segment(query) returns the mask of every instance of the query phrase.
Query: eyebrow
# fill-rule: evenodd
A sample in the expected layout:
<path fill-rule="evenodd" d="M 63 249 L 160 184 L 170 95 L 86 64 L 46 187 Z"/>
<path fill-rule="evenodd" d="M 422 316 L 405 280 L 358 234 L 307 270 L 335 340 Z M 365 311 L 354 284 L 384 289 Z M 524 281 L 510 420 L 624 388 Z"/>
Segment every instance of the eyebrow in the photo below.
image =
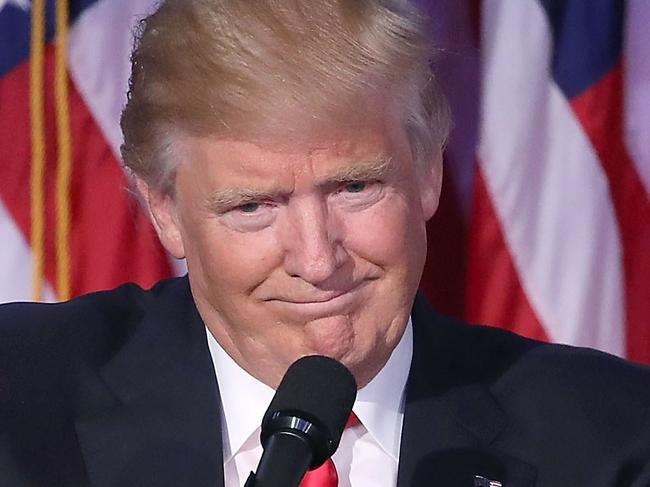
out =
<path fill-rule="evenodd" d="M 239 206 L 248 202 L 274 199 L 278 197 L 278 194 L 282 194 L 285 192 L 277 191 L 272 191 L 258 190 L 251 188 L 229 188 L 223 190 L 217 191 L 211 194 L 207 199 L 207 204 L 209 208 L 217 212 L 222 211 Z"/>
<path fill-rule="evenodd" d="M 331 183 L 339 183 L 348 181 L 363 180 L 377 180 L 385 178 L 392 168 L 392 157 L 382 156 L 373 159 L 348 165 L 334 171 L 323 178 L 323 182 L 318 185 L 323 185 Z"/>
<path fill-rule="evenodd" d="M 317 185 L 323 187 L 350 181 L 371 180 L 377 180 L 385 178 L 392 168 L 392 157 L 381 156 L 374 159 L 348 165 L 337 169 L 321 178 Z M 222 212 L 249 202 L 256 201 L 273 200 L 279 197 L 288 197 L 292 191 L 287 191 L 280 188 L 259 189 L 243 187 L 235 187 L 213 192 L 207 197 L 207 204 L 210 209 L 217 212 Z"/>

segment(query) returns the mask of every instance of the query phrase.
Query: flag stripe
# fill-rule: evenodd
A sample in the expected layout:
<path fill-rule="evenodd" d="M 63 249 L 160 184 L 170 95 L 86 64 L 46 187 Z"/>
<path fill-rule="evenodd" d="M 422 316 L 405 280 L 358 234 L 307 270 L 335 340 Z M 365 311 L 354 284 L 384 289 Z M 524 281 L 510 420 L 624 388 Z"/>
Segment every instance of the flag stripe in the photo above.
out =
<path fill-rule="evenodd" d="M 71 253 L 75 256 L 72 266 L 72 293 L 76 294 L 109 287 L 131 280 L 147 286 L 170 273 L 169 262 L 142 211 L 126 191 L 127 182 L 117 161 L 72 82 L 70 86 L 71 129 L 78 143 L 74 149 L 71 198 L 72 224 L 75 229 L 71 236 Z M 0 154 L 6 163 L 0 166 L 0 177 L 4 181 L 0 188 L 0 196 L 23 234 L 28 236 L 30 227 L 28 182 L 29 168 L 24 161 L 29 160 L 28 116 L 25 109 L 29 95 L 26 88 L 29 65 L 25 63 L 0 80 L 0 91 L 14 94 L 9 103 L 0 105 L 0 125 L 16 127 L 16 132 L 10 135 L 3 130 L 0 139 Z M 54 197 L 55 164 L 47 164 L 45 177 L 46 197 L 46 276 L 50 283 L 55 283 L 54 248 L 53 230 L 55 226 Z M 55 141 L 54 128 L 53 94 L 50 89 L 46 94 L 46 131 L 49 141 Z M 49 45 L 46 55 L 46 86 L 53 86 L 53 50 Z M 52 142 L 46 147 L 47 161 L 56 161 L 56 143 Z"/>
<path fill-rule="evenodd" d="M 650 57 L 648 51 L 650 44 L 650 2 L 644 1 L 635 1 L 627 4 L 626 15 L 626 27 L 624 51 L 624 117 L 625 121 L 624 134 L 627 147 L 632 156 L 633 162 L 647 193 L 650 193 L 650 136 L 650 81 Z"/>
<path fill-rule="evenodd" d="M 602 348 L 618 354 L 624 354 L 624 322 L 623 279 L 620 258 L 622 254 L 616 219 L 611 204 L 607 180 L 597 156 L 562 92 L 549 78 L 548 68 L 552 57 L 552 38 L 545 12 L 537 2 L 506 2 L 486 1 L 483 13 L 483 48 L 482 123 L 480 132 L 479 161 L 484 179 L 503 230 L 504 239 L 524 290 L 543 327 L 552 340 Z M 599 241 L 597 252 L 592 244 Z"/>
<path fill-rule="evenodd" d="M 573 110 L 597 154 L 608 180 L 610 196 L 615 211 L 622 248 L 622 263 L 624 271 L 625 322 L 616 325 L 626 329 L 627 357 L 639 360 L 650 360 L 650 328 L 644 325 L 650 285 L 650 216 L 650 201 L 639 176 L 624 144 L 623 123 L 623 70 L 621 61 L 625 3 L 615 0 L 596 0 L 592 2 L 558 2 L 546 0 L 543 3 L 549 16 L 554 38 L 553 77 L 571 103 Z"/>
<path fill-rule="evenodd" d="M 130 70 L 129 62 L 132 45 L 132 32 L 139 19 L 152 9 L 152 0 L 113 0 L 98 2 L 83 12 L 70 31 L 69 68 L 72 79 L 110 146 L 116 159 L 120 160 L 120 148 L 122 137 L 119 123 L 121 111 L 125 104 Z"/>
<path fill-rule="evenodd" d="M 74 295 L 94 290 L 113 287 L 128 281 L 135 281 L 147 287 L 163 277 L 169 276 L 171 272 L 168 259 L 144 212 L 130 192 L 126 178 L 117 160 L 83 101 L 76 90 L 71 90 L 71 116 L 72 130 L 85 143 L 78 147 L 74 157 L 73 179 L 76 183 L 71 194 L 71 203 L 76 230 L 71 242 L 72 254 L 76 256 L 72 266 Z"/>
<path fill-rule="evenodd" d="M 0 295 L 4 301 L 17 301 L 24 300 L 31 295 L 32 287 L 32 276 L 33 266 L 31 256 L 31 248 L 23 233 L 14 223 L 12 217 L 0 200 L 0 242 L 2 242 L 2 252 L 0 252 L 0 265 L 6 277 L 0 281 Z M 44 301 L 54 301 L 56 297 L 51 287 L 46 281 L 42 297 Z"/>
<path fill-rule="evenodd" d="M 647 324 L 647 311 L 650 298 L 650 199 L 624 145 L 623 126 L 623 104 L 622 100 L 623 78 L 622 67 L 620 64 L 582 94 L 574 98 L 571 103 L 574 110 L 597 152 L 607 175 L 613 203 L 616 212 L 623 248 L 623 262 L 625 273 L 625 281 L 627 348 L 628 357 L 636 360 L 650 362 L 650 328 Z"/>
<path fill-rule="evenodd" d="M 492 198 L 488 193 L 481 171 L 478 168 L 475 180 L 472 217 L 468 254 L 467 299 L 467 317 L 469 321 L 491 324 L 509 324 L 508 329 L 526 336 L 547 341 L 549 338 L 531 307 L 519 281 L 518 274 L 512 262 L 510 251 L 505 243 L 499 219 L 492 205 Z"/>

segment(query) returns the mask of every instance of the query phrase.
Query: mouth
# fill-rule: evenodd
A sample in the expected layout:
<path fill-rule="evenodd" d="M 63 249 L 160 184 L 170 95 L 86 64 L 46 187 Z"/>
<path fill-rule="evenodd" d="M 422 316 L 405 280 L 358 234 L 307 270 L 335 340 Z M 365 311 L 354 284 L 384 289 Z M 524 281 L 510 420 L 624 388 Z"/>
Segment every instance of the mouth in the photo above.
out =
<path fill-rule="evenodd" d="M 325 303 L 331 301 L 345 294 L 353 291 L 356 287 L 349 290 L 344 291 L 330 292 L 307 298 L 303 298 L 280 300 L 288 303 L 297 304 L 302 304 Z"/>
<path fill-rule="evenodd" d="M 276 298 L 268 299 L 267 302 L 295 314 L 307 316 L 324 316 L 336 314 L 342 314 L 351 310 L 357 302 L 361 290 L 366 287 L 368 281 L 364 281 L 344 291 L 331 291 L 319 293 L 315 295 L 286 298 Z"/>

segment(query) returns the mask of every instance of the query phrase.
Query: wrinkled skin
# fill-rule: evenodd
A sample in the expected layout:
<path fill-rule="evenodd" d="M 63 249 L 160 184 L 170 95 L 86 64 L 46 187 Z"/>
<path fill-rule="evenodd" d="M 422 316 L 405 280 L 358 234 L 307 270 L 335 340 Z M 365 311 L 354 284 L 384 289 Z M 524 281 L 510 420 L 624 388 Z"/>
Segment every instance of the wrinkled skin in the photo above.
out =
<path fill-rule="evenodd" d="M 231 357 L 250 374 L 275 388 L 289 365 L 299 357 L 310 354 L 323 354 L 341 360 L 352 371 L 360 388 L 372 379 L 383 366 L 404 332 L 426 257 L 425 223 L 437 210 L 441 173 L 439 157 L 416 171 L 405 136 L 397 124 L 383 123 L 353 132 L 355 137 L 319 136 L 318 143 L 282 144 L 248 142 L 204 137 L 185 138 L 186 157 L 177 169 L 174 197 L 155 191 L 139 181 L 162 243 L 173 256 L 187 259 L 191 287 L 198 310 L 210 331 Z"/>

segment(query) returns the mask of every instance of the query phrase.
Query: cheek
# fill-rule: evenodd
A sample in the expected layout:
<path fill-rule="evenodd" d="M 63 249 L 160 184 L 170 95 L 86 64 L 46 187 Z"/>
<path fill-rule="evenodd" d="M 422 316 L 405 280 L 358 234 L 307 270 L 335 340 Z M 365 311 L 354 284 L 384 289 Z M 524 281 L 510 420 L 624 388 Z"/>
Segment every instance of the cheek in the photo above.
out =
<path fill-rule="evenodd" d="M 246 294 L 266 279 L 277 265 L 278 259 L 277 244 L 274 244 L 273 236 L 264 232 L 248 233 L 235 232 L 226 228 L 214 219 L 209 219 L 193 226 L 194 231 L 187 233 L 189 251 L 186 251 L 189 271 L 201 274 L 205 286 L 215 292 L 211 292 L 211 296 L 225 296 L 230 299 L 237 295 Z"/>
<path fill-rule="evenodd" d="M 352 215 L 347 218 L 346 231 L 346 243 L 351 250 L 374 263 L 383 267 L 408 267 L 424 259 L 418 255 L 423 252 L 426 245 L 423 231 L 424 227 L 413 208 L 405 198 L 399 195 L 395 195 L 376 207 L 364 212 Z"/>

